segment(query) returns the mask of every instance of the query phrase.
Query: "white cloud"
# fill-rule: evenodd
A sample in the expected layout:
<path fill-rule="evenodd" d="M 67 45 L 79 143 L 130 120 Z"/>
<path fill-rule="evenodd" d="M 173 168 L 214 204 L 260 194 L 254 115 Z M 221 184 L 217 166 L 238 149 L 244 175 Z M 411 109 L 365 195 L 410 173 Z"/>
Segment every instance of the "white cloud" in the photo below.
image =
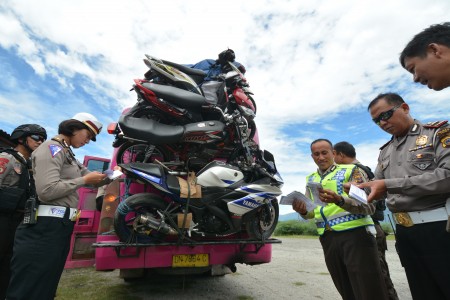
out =
<path fill-rule="evenodd" d="M 262 146 L 274 153 L 281 173 L 286 181 L 286 190 L 304 186 L 304 176 L 316 167 L 309 156 L 309 143 L 327 132 L 337 133 L 347 130 L 350 138 L 354 138 L 360 160 L 374 168 L 379 146 L 383 143 L 380 130 L 371 124 L 349 127 L 337 118 L 344 112 L 366 113 L 367 103 L 378 93 L 390 91 L 400 92 L 410 104 L 412 115 L 420 119 L 444 119 L 450 108 L 450 90 L 436 93 L 411 83 L 410 75 L 401 68 L 398 62 L 398 54 L 413 35 L 431 24 L 446 21 L 450 10 L 450 2 L 445 0 L 358 1 L 354 0 L 334 1 L 329 0 L 317 1 L 241 1 L 233 0 L 220 5 L 204 0 L 186 2 L 181 0 L 164 2 L 131 0 L 127 1 L 64 1 L 42 0 L 38 2 L 4 0 L 0 5 L 0 52 L 0 64 L 8 67 L 7 55 L 15 55 L 15 59 L 25 61 L 39 77 L 23 79 L 15 73 L 14 65 L 0 74 L 0 103 L 5 116 L 0 122 L 0 127 L 11 128 L 16 123 L 31 119 L 53 128 L 62 120 L 79 111 L 96 112 L 105 123 L 116 120 L 122 108 L 134 104 L 136 96 L 130 90 L 134 78 L 142 78 L 147 68 L 142 61 L 145 53 L 179 63 L 194 63 L 205 58 L 215 58 L 219 52 L 228 47 L 234 49 L 238 60 L 247 67 L 247 75 L 258 106 L 257 121 Z M 104 154 L 109 145 L 99 141 L 89 148 Z M 26 109 L 17 110 L 17 98 Z M 41 85 L 50 81 L 59 86 Z M 58 99 L 57 103 L 48 103 L 50 99 Z"/>

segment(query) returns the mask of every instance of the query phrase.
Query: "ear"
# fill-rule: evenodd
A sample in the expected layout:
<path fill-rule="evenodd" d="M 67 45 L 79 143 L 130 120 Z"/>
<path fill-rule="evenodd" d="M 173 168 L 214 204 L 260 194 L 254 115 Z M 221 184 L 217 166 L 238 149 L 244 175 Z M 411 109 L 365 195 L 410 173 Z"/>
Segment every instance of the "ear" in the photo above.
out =
<path fill-rule="evenodd" d="M 332 150 L 333 156 L 336 156 L 337 154 L 336 150 Z"/>
<path fill-rule="evenodd" d="M 444 48 L 443 50 L 443 45 L 441 45 L 436 43 L 432 43 L 427 46 L 427 53 L 436 57 L 437 58 L 441 58 Z"/>
<path fill-rule="evenodd" d="M 408 104 L 406 103 L 402 103 L 401 108 L 407 113 L 409 113 L 410 109 Z"/>

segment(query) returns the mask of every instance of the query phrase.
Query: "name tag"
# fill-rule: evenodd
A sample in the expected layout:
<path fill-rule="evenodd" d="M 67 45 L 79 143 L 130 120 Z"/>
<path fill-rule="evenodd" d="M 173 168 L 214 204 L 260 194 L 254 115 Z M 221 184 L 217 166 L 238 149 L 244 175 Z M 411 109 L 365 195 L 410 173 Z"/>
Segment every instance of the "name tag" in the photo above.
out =
<path fill-rule="evenodd" d="M 51 208 L 50 211 L 50 215 L 55 217 L 59 217 L 61 218 L 63 217 L 65 212 L 65 208 Z"/>

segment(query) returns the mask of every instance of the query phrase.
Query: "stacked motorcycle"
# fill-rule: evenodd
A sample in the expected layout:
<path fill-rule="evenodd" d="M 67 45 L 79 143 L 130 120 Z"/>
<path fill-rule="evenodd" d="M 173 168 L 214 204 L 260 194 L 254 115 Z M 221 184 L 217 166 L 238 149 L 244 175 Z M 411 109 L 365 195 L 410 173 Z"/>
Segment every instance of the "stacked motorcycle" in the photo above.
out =
<path fill-rule="evenodd" d="M 200 70 L 146 55 L 144 62 L 149 69 L 142 79 L 135 79 L 133 89 L 137 96 L 136 104 L 120 116 L 118 123 L 110 124 L 108 132 L 115 135 L 116 161 L 126 175 L 126 182 L 140 182 L 152 187 L 151 191 L 129 195 L 120 203 L 115 215 L 114 228 L 121 242 L 142 243 L 159 242 L 172 239 L 238 238 L 263 240 L 269 238 L 277 225 L 279 209 L 276 197 L 280 195 L 283 182 L 276 168 L 273 155 L 269 152 L 260 150 L 255 121 L 256 105 L 247 81 L 234 59 L 234 53 L 230 59 L 229 52 L 222 52 L 216 62 L 211 62 L 211 69 L 219 70 L 212 78 L 210 70 Z M 220 60 L 223 53 L 229 58 Z"/>

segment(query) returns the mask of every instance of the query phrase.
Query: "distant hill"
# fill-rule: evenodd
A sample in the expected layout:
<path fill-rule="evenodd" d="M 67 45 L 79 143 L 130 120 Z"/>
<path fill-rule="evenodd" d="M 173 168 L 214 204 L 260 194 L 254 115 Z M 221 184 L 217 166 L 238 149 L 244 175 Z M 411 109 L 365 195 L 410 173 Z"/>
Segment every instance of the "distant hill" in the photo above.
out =
<path fill-rule="evenodd" d="M 294 212 L 293 213 L 283 214 L 284 215 L 279 215 L 279 221 L 283 221 L 294 220 L 304 221 L 299 215 L 298 213 Z"/>

